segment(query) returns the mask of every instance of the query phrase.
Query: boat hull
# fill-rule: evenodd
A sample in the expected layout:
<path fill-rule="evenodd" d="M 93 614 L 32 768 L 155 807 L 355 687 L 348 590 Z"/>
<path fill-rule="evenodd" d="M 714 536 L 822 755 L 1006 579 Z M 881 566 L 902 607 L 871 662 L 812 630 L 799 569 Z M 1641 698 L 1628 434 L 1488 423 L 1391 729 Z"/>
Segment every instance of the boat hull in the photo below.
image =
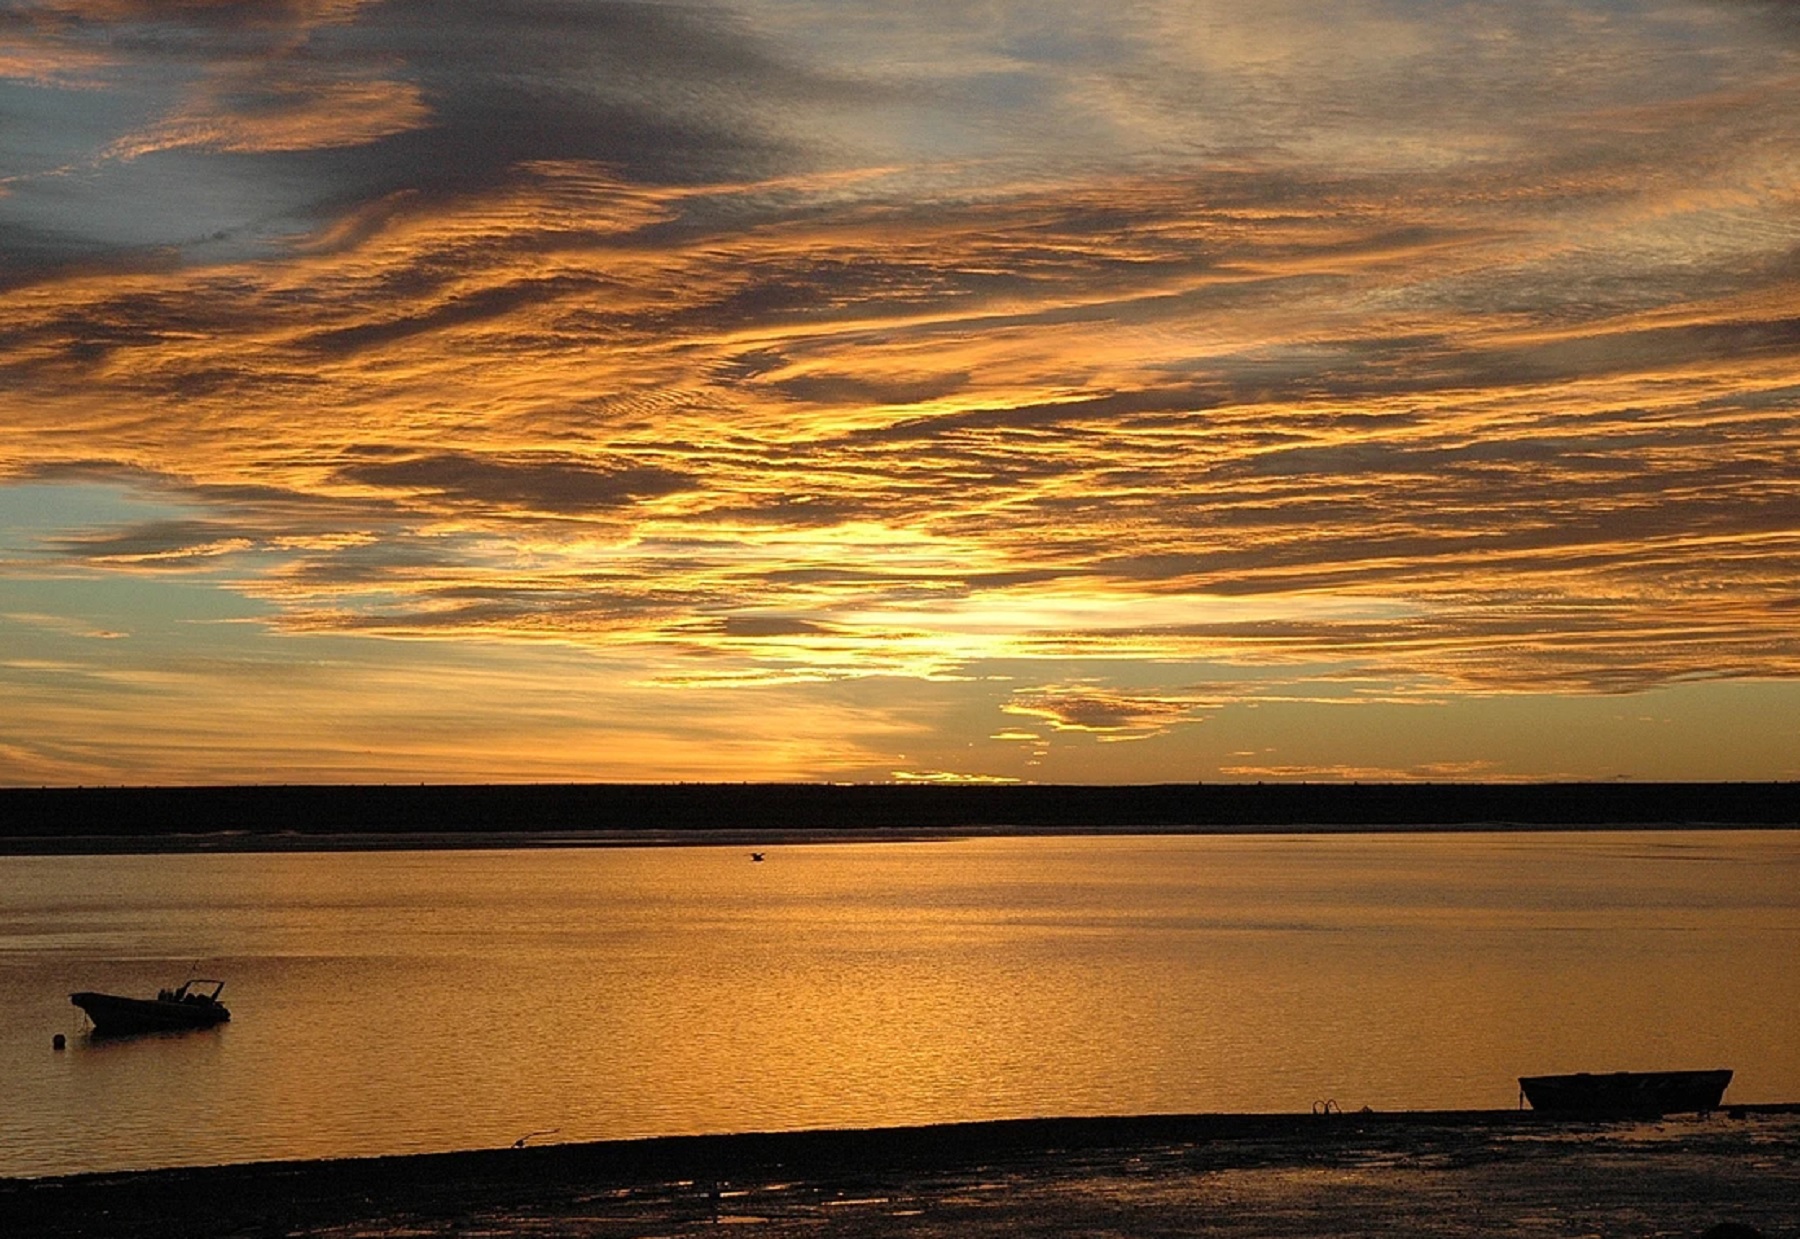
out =
<path fill-rule="evenodd" d="M 201 1002 L 137 999 L 92 992 L 79 992 L 71 995 L 72 1004 L 82 1009 L 93 1023 L 95 1033 L 105 1036 L 211 1027 L 230 1020 L 230 1013 L 223 1005 L 214 1001 Z"/>
<path fill-rule="evenodd" d="M 1519 1078 L 1522 1093 L 1535 1111 L 1583 1117 L 1659 1117 L 1666 1114 L 1717 1110 L 1733 1073 L 1726 1069 L 1693 1071 L 1589 1073 Z"/>

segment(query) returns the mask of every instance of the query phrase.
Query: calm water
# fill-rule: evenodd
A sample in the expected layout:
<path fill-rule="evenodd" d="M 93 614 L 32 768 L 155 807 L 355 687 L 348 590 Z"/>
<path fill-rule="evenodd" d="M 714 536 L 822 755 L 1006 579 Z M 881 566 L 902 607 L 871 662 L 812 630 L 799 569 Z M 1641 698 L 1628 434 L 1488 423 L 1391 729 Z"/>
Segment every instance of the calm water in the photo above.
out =
<path fill-rule="evenodd" d="M 1303 1109 L 1326 1097 L 1350 1107 L 1509 1107 L 1521 1072 L 1731 1065 L 1735 1100 L 1800 1100 L 1800 833 L 1740 833 L 1024 839 L 776 847 L 759 866 L 740 848 L 0 859 L 0 1175 L 503 1145 L 545 1128 L 554 1140 L 1050 1114 Z M 183 978 L 192 962 L 226 979 L 234 1023 L 213 1031 L 51 1048 L 51 1035 L 84 1027 L 66 995 L 76 988 L 146 993 Z"/>

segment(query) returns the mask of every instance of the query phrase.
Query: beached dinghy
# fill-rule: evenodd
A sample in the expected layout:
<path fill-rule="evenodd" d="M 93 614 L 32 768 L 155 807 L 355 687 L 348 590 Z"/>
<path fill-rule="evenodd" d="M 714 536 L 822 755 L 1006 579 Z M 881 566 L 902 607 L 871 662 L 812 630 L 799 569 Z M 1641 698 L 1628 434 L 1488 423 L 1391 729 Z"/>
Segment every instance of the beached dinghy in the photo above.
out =
<path fill-rule="evenodd" d="M 97 1035 L 116 1035 L 210 1027 L 229 1020 L 230 1012 L 218 999 L 225 982 L 211 979 L 191 978 L 175 990 L 161 990 L 155 999 L 132 998 L 87 991 L 72 993 L 71 1002 L 85 1012 L 92 1021 Z"/>
<path fill-rule="evenodd" d="M 1526 1077 L 1518 1079 L 1523 1096 L 1536 1111 L 1583 1117 L 1659 1117 L 1665 1114 L 1710 1111 L 1718 1108 L 1733 1073 L 1729 1069 L 1709 1070 L 1595 1073 Z"/>

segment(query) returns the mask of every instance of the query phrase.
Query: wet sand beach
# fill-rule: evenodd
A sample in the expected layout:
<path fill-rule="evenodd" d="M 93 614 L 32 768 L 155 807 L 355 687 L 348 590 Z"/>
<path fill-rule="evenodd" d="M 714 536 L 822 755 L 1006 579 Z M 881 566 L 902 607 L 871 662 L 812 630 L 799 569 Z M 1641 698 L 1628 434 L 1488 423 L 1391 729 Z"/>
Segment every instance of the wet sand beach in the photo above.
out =
<path fill-rule="evenodd" d="M 0 1182 L 0 1234 L 53 1236 L 273 1235 L 370 1239 L 422 1236 L 636 1236 L 706 1234 L 736 1226 L 764 1236 L 1108 1235 L 1315 1236 L 1696 1236 L 1724 1221 L 1750 1226 L 1770 1238 L 1795 1234 L 1800 1187 L 1800 1107 L 1780 1106 L 1645 1122 L 1567 1122 L 1517 1111 L 1306 1115 L 1216 1115 L 1014 1121 L 895 1129 L 686 1137 L 339 1161 L 278 1163 Z"/>

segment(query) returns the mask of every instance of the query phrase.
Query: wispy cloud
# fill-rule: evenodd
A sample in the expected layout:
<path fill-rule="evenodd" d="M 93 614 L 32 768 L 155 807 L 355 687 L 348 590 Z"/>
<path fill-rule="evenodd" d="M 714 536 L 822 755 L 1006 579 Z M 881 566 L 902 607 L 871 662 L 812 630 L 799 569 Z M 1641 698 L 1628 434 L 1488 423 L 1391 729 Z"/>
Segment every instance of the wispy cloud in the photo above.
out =
<path fill-rule="evenodd" d="M 1089 732 L 1106 741 L 1137 740 L 1161 734 L 1173 725 L 1196 720 L 1209 705 L 1217 707 L 1218 700 L 1205 697 L 1129 694 L 1101 685 L 1054 685 L 1018 692 L 1004 710 L 1010 714 L 1042 720 L 1055 730 Z"/>
<path fill-rule="evenodd" d="M 1452 782 L 1478 780 L 1486 782 L 1528 781 L 1557 777 L 1549 772 L 1535 772 L 1529 776 L 1511 776 L 1488 761 L 1469 761 L 1426 764 L 1412 767 L 1333 765 L 1329 766 L 1236 764 L 1222 767 L 1222 773 L 1233 778 L 1293 781 L 1350 782 Z"/>
<path fill-rule="evenodd" d="M 1711 679 L 1800 680 L 1793 621 L 1800 578 L 1800 174 L 1793 32 L 1758 5 L 1530 3 L 1447 19 L 1437 6 L 1134 5 L 1098 21 L 1087 6 L 811 5 L 208 3 L 41 3 L 8 11 L 0 101 L 22 124 L 2 138 L 0 376 L 8 391 L 0 479 L 119 485 L 176 509 L 128 517 L 108 510 L 7 539 L 6 573 L 24 580 L 174 581 L 229 593 L 283 640 L 413 639 L 481 658 L 556 645 L 660 701 L 722 691 L 817 701 L 828 685 L 965 684 L 970 737 L 1169 741 L 1247 702 L 1465 700 L 1524 694 L 1614 694 Z M 979 665 L 1044 670 L 978 698 Z M 858 749 L 857 770 L 928 769 Z M 931 725 L 893 705 L 895 735 Z"/>

